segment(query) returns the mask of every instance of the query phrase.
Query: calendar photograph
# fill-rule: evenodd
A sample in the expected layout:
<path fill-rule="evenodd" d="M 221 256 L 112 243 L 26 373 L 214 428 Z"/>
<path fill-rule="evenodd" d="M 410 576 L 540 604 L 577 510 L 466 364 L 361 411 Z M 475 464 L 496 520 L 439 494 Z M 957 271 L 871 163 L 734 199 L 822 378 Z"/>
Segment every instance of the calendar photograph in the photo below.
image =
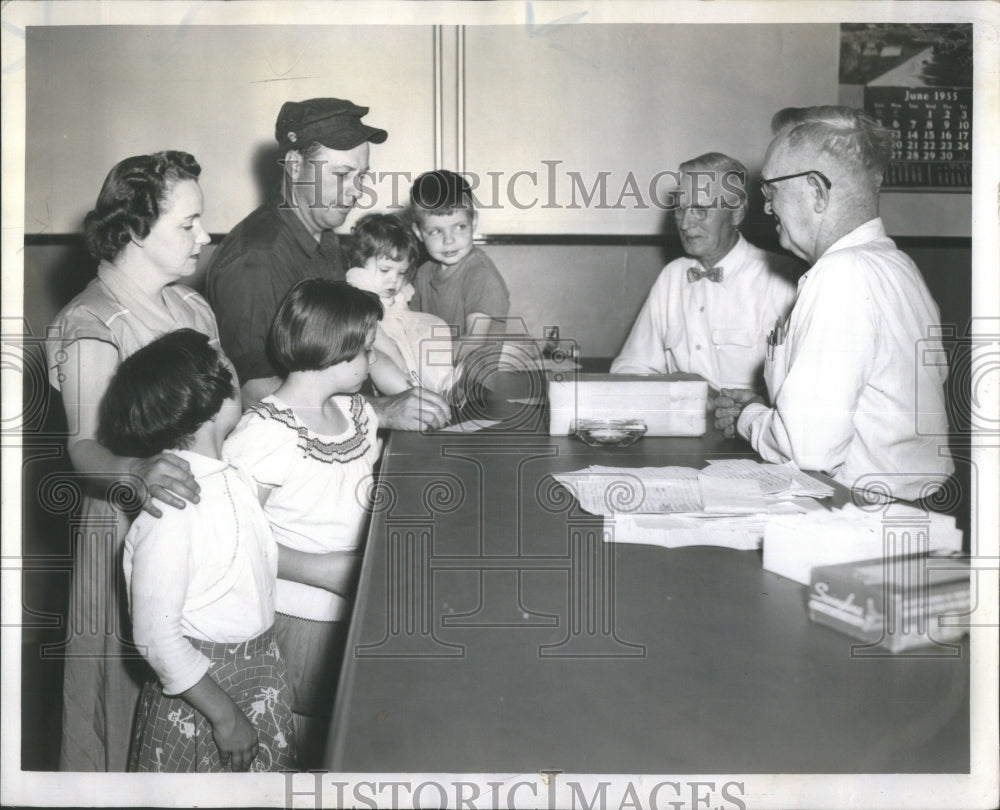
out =
<path fill-rule="evenodd" d="M 841 97 L 849 96 L 894 134 L 893 149 L 883 188 L 900 191 L 921 190 L 967 192 L 971 189 L 972 67 L 972 26 L 961 24 L 874 24 L 842 23 L 841 28 L 840 73 Z"/>
<path fill-rule="evenodd" d="M 850 84 L 937 87 L 972 87 L 972 26 L 967 24 L 841 23 L 840 84 Z"/>

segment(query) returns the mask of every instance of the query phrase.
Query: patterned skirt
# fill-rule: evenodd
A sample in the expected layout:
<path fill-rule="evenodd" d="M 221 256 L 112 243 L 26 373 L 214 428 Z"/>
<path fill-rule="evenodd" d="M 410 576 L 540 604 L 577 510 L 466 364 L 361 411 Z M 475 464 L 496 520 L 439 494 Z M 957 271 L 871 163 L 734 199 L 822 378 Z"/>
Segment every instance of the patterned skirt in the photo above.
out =
<path fill-rule="evenodd" d="M 284 665 L 273 635 L 273 628 L 255 638 L 237 645 L 189 639 L 193 646 L 211 660 L 209 674 L 245 714 L 257 732 L 259 752 L 250 769 L 254 771 L 294 771 L 298 767 L 289 690 Z M 224 771 L 208 719 L 181 698 L 164 695 L 159 681 L 149 681 L 144 686 L 137 712 L 129 771 L 195 773 Z"/>

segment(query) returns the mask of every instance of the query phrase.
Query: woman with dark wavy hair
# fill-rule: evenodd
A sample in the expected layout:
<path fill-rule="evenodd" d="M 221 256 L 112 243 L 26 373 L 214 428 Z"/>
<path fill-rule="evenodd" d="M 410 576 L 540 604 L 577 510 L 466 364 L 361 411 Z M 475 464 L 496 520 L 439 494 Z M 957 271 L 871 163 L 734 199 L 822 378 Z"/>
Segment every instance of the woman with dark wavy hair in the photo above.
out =
<path fill-rule="evenodd" d="M 141 685 L 148 673 L 139 653 L 128 643 L 131 635 L 119 556 L 134 509 L 142 508 L 157 517 L 163 504 L 176 509 L 198 500 L 198 486 L 184 459 L 167 452 L 144 459 L 116 456 L 97 441 L 98 409 L 110 379 L 123 360 L 164 333 L 187 327 L 208 335 L 213 346 L 219 349 L 217 322 L 207 302 L 191 288 L 175 283 L 195 273 L 200 249 L 210 241 L 201 221 L 203 198 L 198 182 L 200 167 L 192 155 L 177 150 L 127 158 L 112 168 L 84 225 L 88 249 L 99 262 L 96 278 L 62 310 L 53 323 L 48 358 L 50 383 L 61 392 L 69 427 L 68 452 L 84 492 L 80 530 L 76 535 L 69 615 L 70 634 L 65 649 L 64 699 L 60 769 L 72 771 L 125 771 L 133 717 Z"/>

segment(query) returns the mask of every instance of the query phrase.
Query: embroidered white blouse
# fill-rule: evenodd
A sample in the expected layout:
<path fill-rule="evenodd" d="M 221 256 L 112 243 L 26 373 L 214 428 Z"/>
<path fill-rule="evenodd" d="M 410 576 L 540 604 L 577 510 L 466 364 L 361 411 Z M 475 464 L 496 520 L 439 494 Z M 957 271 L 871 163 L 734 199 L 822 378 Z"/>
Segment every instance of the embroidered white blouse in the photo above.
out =
<path fill-rule="evenodd" d="M 348 428 L 338 436 L 316 435 L 299 420 L 290 407 L 271 394 L 249 409 L 224 444 L 223 453 L 246 468 L 259 485 L 271 490 L 263 507 L 278 543 L 303 552 L 353 551 L 359 547 L 369 507 L 373 469 L 377 456 L 377 417 L 368 402 L 360 395 L 332 397 L 347 419 Z M 320 621 L 333 621 L 348 617 L 349 603 L 338 594 L 305 584 L 278 579 L 276 609 L 285 614 Z"/>

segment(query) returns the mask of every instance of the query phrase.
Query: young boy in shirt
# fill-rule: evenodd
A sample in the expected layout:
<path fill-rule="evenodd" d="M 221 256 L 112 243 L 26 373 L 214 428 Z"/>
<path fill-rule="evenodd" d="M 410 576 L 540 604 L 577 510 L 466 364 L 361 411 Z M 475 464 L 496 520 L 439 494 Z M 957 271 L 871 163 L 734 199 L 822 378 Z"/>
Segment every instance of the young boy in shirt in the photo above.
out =
<path fill-rule="evenodd" d="M 430 259 L 419 266 L 413 282 L 416 292 L 410 302 L 410 308 L 438 316 L 450 325 L 460 344 L 457 360 L 465 358 L 473 349 L 486 343 L 489 336 L 503 335 L 509 308 L 509 294 L 505 282 L 493 263 L 481 249 L 473 245 L 473 235 L 478 221 L 470 186 L 460 175 L 449 171 L 434 171 L 419 175 L 411 189 L 411 203 L 414 232 L 423 243 Z"/>

